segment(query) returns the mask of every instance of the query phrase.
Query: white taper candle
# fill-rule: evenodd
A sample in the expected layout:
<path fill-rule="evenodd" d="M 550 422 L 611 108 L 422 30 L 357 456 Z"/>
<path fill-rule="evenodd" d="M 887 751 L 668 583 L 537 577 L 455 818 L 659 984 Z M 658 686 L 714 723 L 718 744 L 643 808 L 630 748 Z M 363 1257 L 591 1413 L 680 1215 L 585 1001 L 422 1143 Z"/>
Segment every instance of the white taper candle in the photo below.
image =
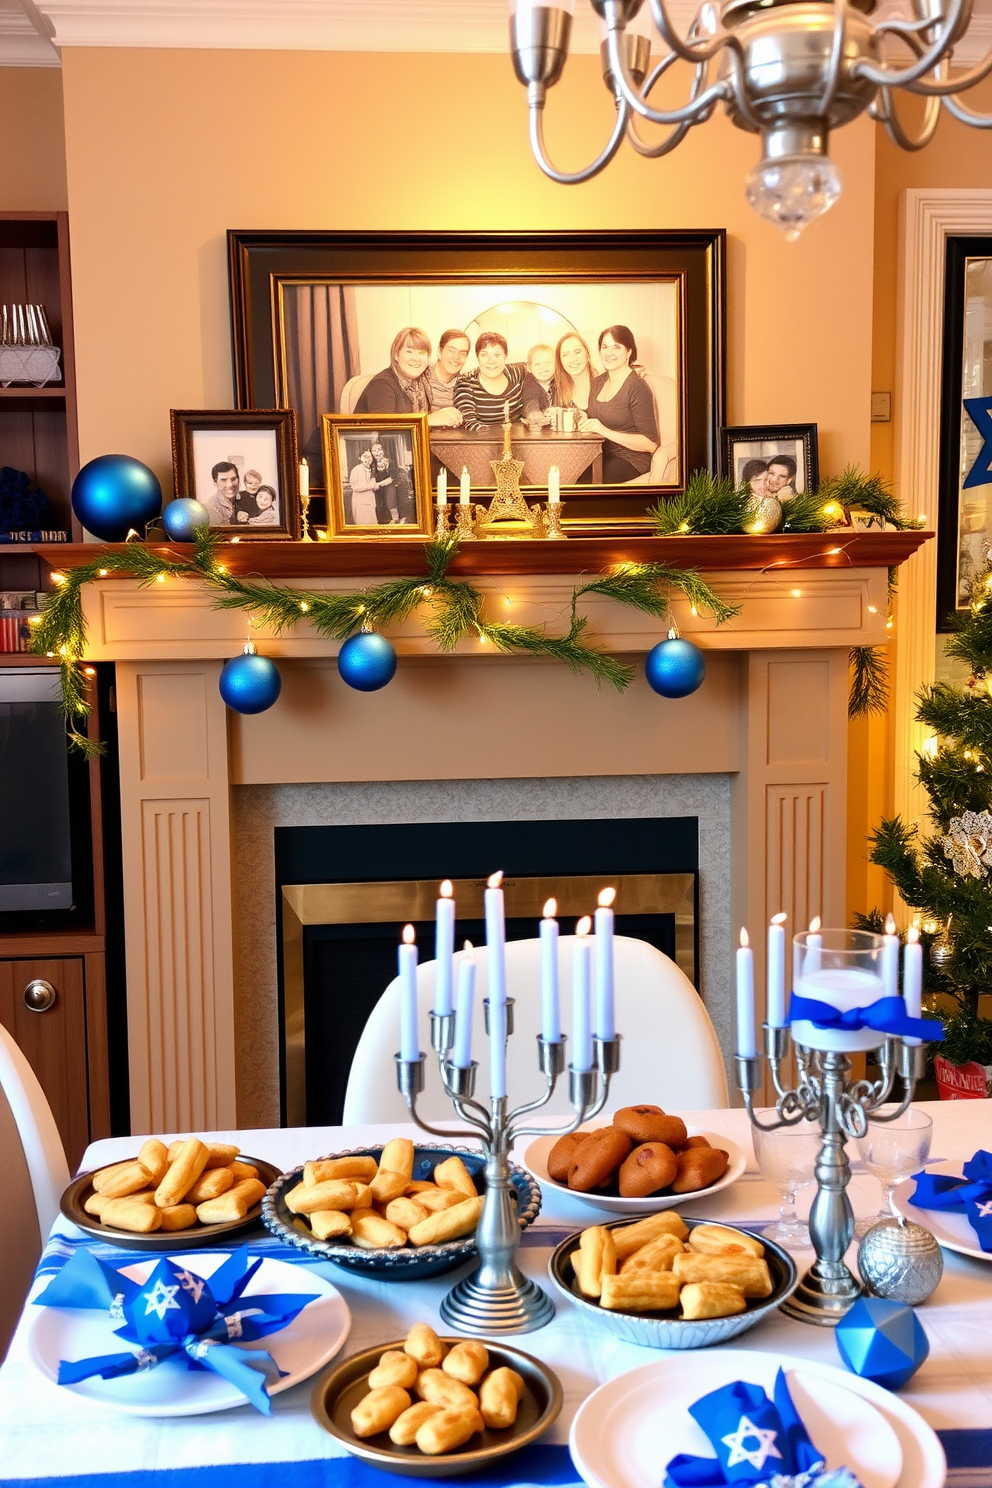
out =
<path fill-rule="evenodd" d="M 418 1014 L 417 997 L 417 951 L 414 928 L 409 924 L 404 927 L 398 953 L 398 968 L 400 983 L 400 1052 L 402 1060 L 415 1062 L 419 1057 Z"/>
<path fill-rule="evenodd" d="M 756 1053 L 755 1030 L 754 983 L 754 960 L 746 929 L 742 927 L 740 934 L 740 946 L 736 953 L 736 972 L 737 1054 L 743 1058 L 753 1058 Z"/>
<path fill-rule="evenodd" d="M 558 951 L 559 947 L 559 926 L 556 918 L 557 902 L 552 898 L 545 903 L 540 927 L 541 971 L 542 1038 L 547 1042 L 559 1042 L 561 1034 Z"/>
<path fill-rule="evenodd" d="M 591 961 L 593 946 L 589 939 L 591 920 L 587 915 L 577 922 L 573 946 L 572 985 L 572 1026 L 573 1046 L 572 1067 L 579 1072 L 592 1070 L 593 1055 L 591 1019 Z"/>

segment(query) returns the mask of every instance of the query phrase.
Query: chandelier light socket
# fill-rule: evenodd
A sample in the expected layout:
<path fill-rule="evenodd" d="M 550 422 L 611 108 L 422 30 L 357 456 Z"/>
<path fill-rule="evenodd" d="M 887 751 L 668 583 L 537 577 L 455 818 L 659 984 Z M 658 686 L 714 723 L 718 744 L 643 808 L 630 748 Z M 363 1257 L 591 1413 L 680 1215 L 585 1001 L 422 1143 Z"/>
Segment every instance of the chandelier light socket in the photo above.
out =
<path fill-rule="evenodd" d="M 538 4 L 533 0 L 511 0 L 510 26 L 511 52 L 514 69 L 519 82 L 529 86 L 537 84 L 544 88 L 550 87 L 560 79 L 568 53 L 575 0 L 559 0 L 556 5 Z"/>
<path fill-rule="evenodd" d="M 626 51 L 628 75 L 639 88 L 644 81 L 650 68 L 651 54 L 651 41 L 647 35 L 631 31 L 624 31 L 618 42 Z M 609 59 L 609 43 L 604 39 L 600 48 L 604 81 L 608 89 L 616 96 L 619 91 L 615 82 Z"/>

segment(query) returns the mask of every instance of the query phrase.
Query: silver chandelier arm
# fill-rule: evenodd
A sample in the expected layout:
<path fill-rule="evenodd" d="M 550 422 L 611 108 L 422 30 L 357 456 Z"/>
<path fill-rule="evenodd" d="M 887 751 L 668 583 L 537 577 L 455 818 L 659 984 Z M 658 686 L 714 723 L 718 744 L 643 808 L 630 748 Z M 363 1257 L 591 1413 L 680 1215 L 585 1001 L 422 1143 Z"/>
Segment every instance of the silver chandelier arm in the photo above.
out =
<path fill-rule="evenodd" d="M 927 98 L 924 120 L 918 135 L 914 137 L 906 133 L 899 119 L 897 110 L 891 90 L 887 87 L 880 89 L 881 101 L 876 116 L 884 125 L 889 136 L 897 146 L 908 152 L 915 152 L 925 147 L 933 137 L 939 120 L 942 100 L 936 96 Z"/>
<path fill-rule="evenodd" d="M 618 95 L 628 107 L 649 122 L 664 125 L 701 122 L 716 103 L 728 100 L 729 90 L 727 83 L 721 80 L 714 83 L 701 93 L 697 92 L 695 82 L 688 102 L 680 108 L 669 110 L 653 109 L 645 100 L 645 96 L 639 93 L 630 72 L 624 50 L 619 44 L 619 33 L 612 28 L 607 34 L 607 44 L 610 69 Z M 698 65 L 706 60 L 705 56 L 690 55 L 688 59 Z M 652 75 L 650 86 L 656 81 L 657 68 Z"/>
<path fill-rule="evenodd" d="M 851 66 L 851 77 L 864 79 L 880 87 L 903 87 L 913 83 L 938 66 L 947 50 L 959 36 L 970 18 L 973 0 L 950 0 L 949 8 L 945 14 L 933 18 L 933 24 L 940 27 L 935 40 L 928 45 L 916 61 L 900 70 L 875 65 L 864 58 L 857 59 Z"/>
<path fill-rule="evenodd" d="M 819 104 L 819 115 L 825 119 L 829 117 L 829 112 L 833 102 L 840 76 L 841 66 L 843 59 L 847 20 L 848 0 L 834 0 L 834 22 L 831 52 L 824 89 Z"/>
<path fill-rule="evenodd" d="M 679 59 L 694 63 L 711 60 L 728 41 L 729 34 L 723 27 L 709 40 L 705 42 L 682 38 L 675 27 L 666 9 L 665 0 L 649 0 L 652 16 L 662 38 Z"/>
<path fill-rule="evenodd" d="M 544 83 L 532 82 L 527 86 L 528 99 L 531 149 L 540 167 L 547 176 L 559 184 L 568 185 L 583 183 L 598 174 L 614 157 L 624 139 L 629 113 L 626 103 L 619 100 L 617 108 L 617 119 L 607 146 L 592 164 L 581 170 L 572 173 L 559 171 L 551 162 L 548 156 L 544 139 L 543 114 L 546 98 L 546 89 Z"/>
<path fill-rule="evenodd" d="M 634 150 L 644 158 L 659 158 L 674 149 L 686 135 L 693 124 L 705 122 L 715 102 L 710 108 L 697 119 L 683 122 L 672 127 L 670 131 L 662 140 L 652 144 L 645 142 L 638 133 L 635 118 L 631 115 L 627 128 L 627 137 Z M 646 100 L 656 83 L 677 59 L 673 53 L 669 53 L 655 67 L 645 81 L 641 97 Z M 699 97 L 707 78 L 708 64 L 700 63 L 695 70 L 689 103 Z"/>
<path fill-rule="evenodd" d="M 951 76 L 949 69 L 949 58 L 943 59 L 939 67 L 934 69 L 935 76 L 933 80 L 920 79 L 908 86 L 906 90 L 922 96 L 943 97 L 953 96 L 968 89 L 984 79 L 992 70 L 992 49 L 972 68 L 966 72 L 960 72 Z M 914 46 L 919 47 L 919 42 L 913 42 Z M 910 37 L 903 38 L 910 43 Z"/>
<path fill-rule="evenodd" d="M 943 105 L 954 118 L 967 125 L 982 129 L 992 129 L 992 115 L 979 114 L 959 102 L 956 97 L 948 96 L 941 100 Z"/>

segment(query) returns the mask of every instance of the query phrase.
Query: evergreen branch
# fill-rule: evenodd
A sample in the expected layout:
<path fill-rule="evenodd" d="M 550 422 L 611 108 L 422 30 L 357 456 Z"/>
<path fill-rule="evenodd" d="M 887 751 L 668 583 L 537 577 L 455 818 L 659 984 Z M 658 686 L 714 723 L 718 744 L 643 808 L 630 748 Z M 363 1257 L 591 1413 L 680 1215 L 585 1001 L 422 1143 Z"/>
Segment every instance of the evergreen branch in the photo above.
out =
<path fill-rule="evenodd" d="M 425 630 L 442 651 L 450 651 L 469 634 L 478 632 L 483 606 L 482 597 L 472 585 L 463 581 L 445 580 L 434 589 L 430 600 L 432 612 L 425 622 Z"/>
<path fill-rule="evenodd" d="M 663 564 L 625 564 L 609 575 L 605 575 L 576 590 L 572 602 L 589 593 L 600 594 L 664 620 L 670 616 L 669 587 L 680 588 L 694 609 L 708 612 L 720 625 L 739 615 L 741 607 L 723 601 L 695 570 L 674 568 Z"/>
<path fill-rule="evenodd" d="M 585 622 L 580 620 L 572 626 L 568 635 L 561 637 L 548 636 L 539 629 L 500 622 L 479 622 L 479 635 L 501 652 L 521 651 L 532 656 L 545 656 L 563 663 L 574 673 L 587 671 L 600 683 L 607 682 L 618 691 L 623 691 L 633 678 L 634 670 L 606 653 L 583 644 L 579 638 Z"/>
<path fill-rule="evenodd" d="M 940 737 L 957 739 L 963 746 L 992 753 L 992 698 L 984 691 L 962 690 L 946 682 L 923 688 L 917 698 L 917 720 L 933 729 Z"/>
<path fill-rule="evenodd" d="M 825 499 L 821 489 L 815 493 L 808 491 L 798 492 L 782 504 L 782 521 L 779 530 L 783 532 L 800 533 L 819 533 L 830 529 L 836 525 L 835 518 L 824 512 Z"/>
<path fill-rule="evenodd" d="M 864 475 L 855 465 L 849 464 L 840 475 L 821 482 L 816 495 L 821 503 L 835 501 L 847 512 L 854 510 L 865 512 L 882 522 L 902 530 L 916 528 L 916 521 L 904 517 L 902 504 L 892 491 L 887 481 L 880 474 Z"/>
<path fill-rule="evenodd" d="M 658 535 L 714 535 L 743 533 L 748 522 L 754 519 L 757 505 L 755 497 L 747 486 L 736 487 L 730 477 L 717 477 L 707 470 L 697 470 L 691 476 L 684 492 L 671 498 L 664 498 L 647 513 L 655 521 L 655 530 Z"/>
<path fill-rule="evenodd" d="M 432 541 L 425 545 L 425 553 L 427 558 L 429 579 L 432 584 L 441 584 L 446 578 L 449 566 L 459 550 L 460 540 L 456 532 L 437 535 Z"/>
<path fill-rule="evenodd" d="M 918 754 L 918 777 L 930 797 L 930 812 L 935 822 L 946 832 L 952 818 L 968 811 L 983 812 L 992 808 L 992 772 L 988 767 L 988 757 L 978 751 L 963 748 L 959 745 L 943 744 L 934 755 Z"/>
<path fill-rule="evenodd" d="M 866 647 L 853 647 L 850 652 L 851 676 L 848 706 L 848 715 L 851 719 L 872 714 L 885 714 L 888 709 L 888 667 L 887 650 L 885 646 Z"/>

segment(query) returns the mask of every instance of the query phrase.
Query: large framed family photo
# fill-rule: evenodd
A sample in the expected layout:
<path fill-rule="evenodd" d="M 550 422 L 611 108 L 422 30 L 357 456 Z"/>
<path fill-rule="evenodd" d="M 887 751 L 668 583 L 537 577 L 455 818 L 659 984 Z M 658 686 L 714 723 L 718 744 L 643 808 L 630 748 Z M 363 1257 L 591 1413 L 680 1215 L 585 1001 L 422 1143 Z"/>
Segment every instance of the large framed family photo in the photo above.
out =
<path fill-rule="evenodd" d="M 173 464 L 176 495 L 198 499 L 208 510 L 211 528 L 244 539 L 297 539 L 300 535 L 299 502 L 299 476 L 295 411 L 291 409 L 267 409 L 249 410 L 171 410 Z"/>
<path fill-rule="evenodd" d="M 502 424 L 511 422 L 514 454 L 525 462 L 522 483 L 531 500 L 542 498 L 552 466 L 558 469 L 566 523 L 644 526 L 658 498 L 683 490 L 692 470 L 717 466 L 724 401 L 725 241 L 723 231 L 447 234 L 244 232 L 228 233 L 237 400 L 242 409 L 264 404 L 297 410 L 301 451 L 311 464 L 311 491 L 329 491 L 329 520 L 334 502 L 333 471 L 324 469 L 323 415 L 425 418 L 431 483 L 446 469 L 451 482 L 470 472 L 473 500 L 484 504 L 495 486 L 491 465 L 502 449 Z"/>

